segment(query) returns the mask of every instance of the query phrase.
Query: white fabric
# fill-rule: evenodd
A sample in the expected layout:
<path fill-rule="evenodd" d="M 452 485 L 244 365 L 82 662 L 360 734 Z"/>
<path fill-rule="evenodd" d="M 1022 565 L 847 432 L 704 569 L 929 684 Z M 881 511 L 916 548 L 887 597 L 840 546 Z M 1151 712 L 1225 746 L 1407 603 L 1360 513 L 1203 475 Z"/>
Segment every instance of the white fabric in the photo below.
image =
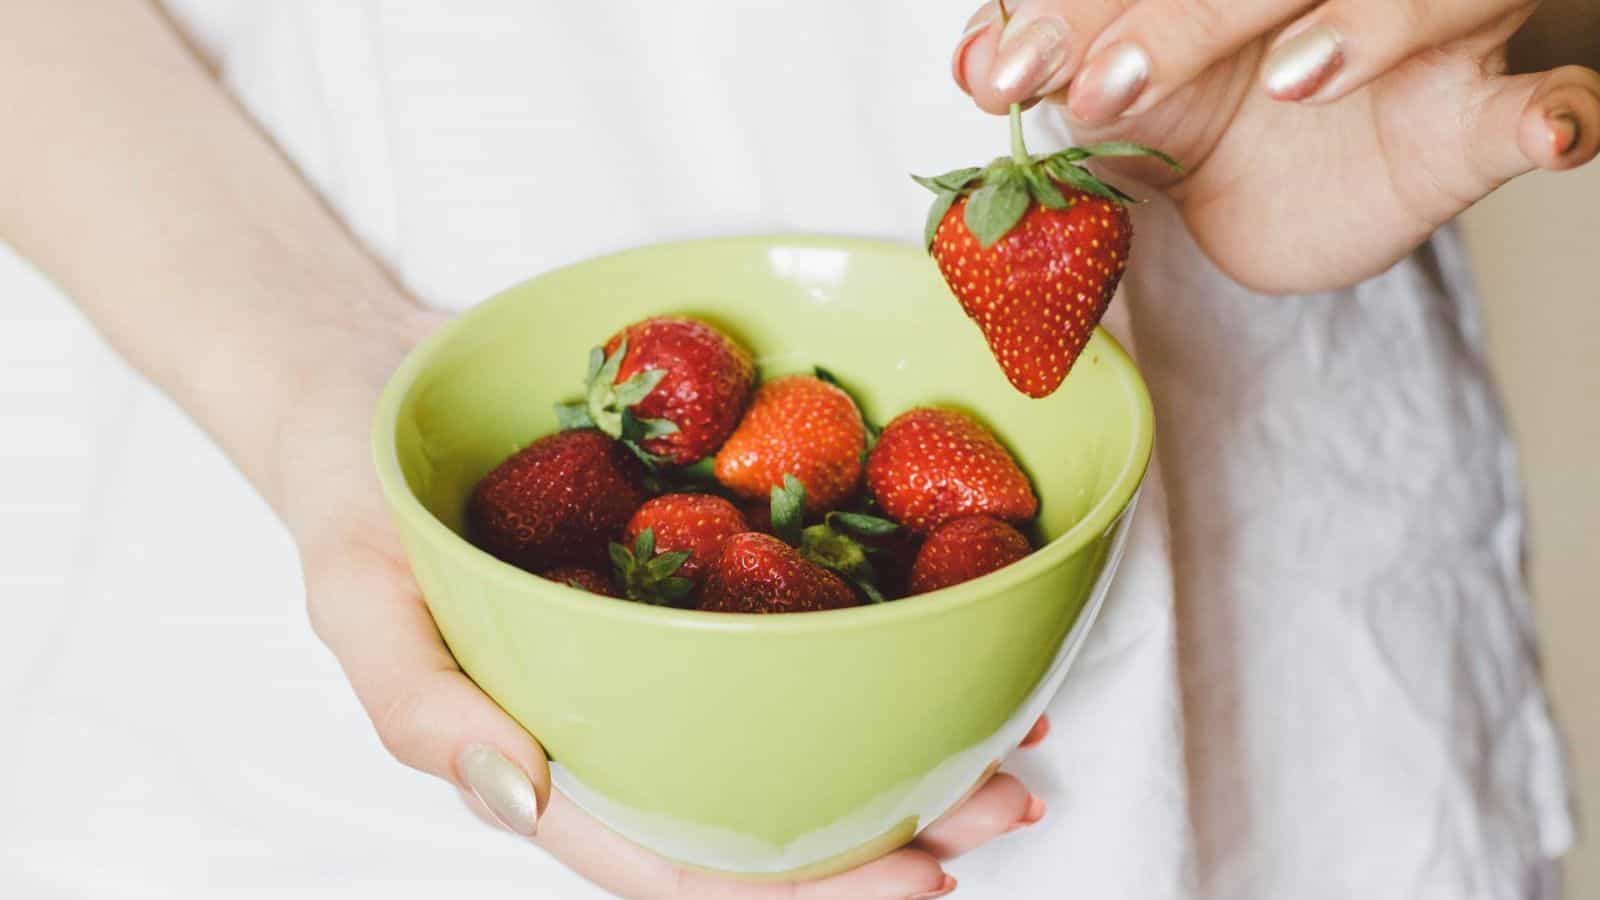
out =
<path fill-rule="evenodd" d="M 1512 455 L 1481 355 L 1465 263 L 1451 234 L 1388 274 L 1346 295 L 1270 300 L 1251 296 L 1217 275 L 1159 203 L 1138 214 L 1139 244 L 1122 307 L 1158 403 L 1160 470 L 1147 491 L 1121 581 L 1053 711 L 1054 735 L 1010 764 L 1051 806 L 1044 822 L 952 864 L 964 897 L 1300 900 L 1553 897 L 1552 860 L 1571 840 L 1559 743 L 1546 712 L 1517 562 L 1523 533 Z M 306 628 L 294 548 L 249 487 L 170 404 L 108 354 L 66 302 L 19 264 L 0 264 L 0 333 L 6 433 L 0 452 L 7 629 L 0 629 L 0 703 L 11 739 L 0 743 L 0 896 L 35 898 L 601 897 L 526 843 L 477 824 L 448 789 L 387 759 L 328 656 Z M 979 115 L 948 83 L 946 51 L 970 9 L 964 0 L 637 3 L 185 0 L 176 7 L 224 63 L 230 85 L 344 215 L 424 300 L 456 309 L 524 276 L 607 250 L 684 236 L 812 230 L 915 238 L 928 199 L 904 177 L 985 158 L 1004 146 L 1003 124 Z M 1065 137 L 1039 119 L 1038 150 Z"/>

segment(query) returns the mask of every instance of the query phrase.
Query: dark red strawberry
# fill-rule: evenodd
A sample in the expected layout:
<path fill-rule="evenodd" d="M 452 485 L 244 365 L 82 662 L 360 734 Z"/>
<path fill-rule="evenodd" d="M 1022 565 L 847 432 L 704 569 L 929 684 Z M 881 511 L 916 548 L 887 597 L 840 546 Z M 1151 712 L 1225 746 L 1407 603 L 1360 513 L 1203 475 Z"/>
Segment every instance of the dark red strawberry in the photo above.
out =
<path fill-rule="evenodd" d="M 816 515 L 837 507 L 854 493 L 861 479 L 861 456 L 866 444 L 866 429 L 861 415 L 851 397 L 839 387 L 810 375 L 792 375 L 767 382 L 757 391 L 746 414 L 715 458 L 715 476 L 723 485 L 747 500 L 764 500 L 774 488 L 782 487 L 785 475 L 797 477 L 806 489 L 806 512 Z"/>
<path fill-rule="evenodd" d="M 674 465 L 686 465 L 713 454 L 734 429 L 749 398 L 754 381 L 754 365 L 750 352 L 704 322 L 682 317 L 654 317 L 631 325 L 591 352 L 584 400 L 556 408 L 564 427 L 596 427 L 643 450 L 654 459 Z"/>
<path fill-rule="evenodd" d="M 925 230 L 925 241 L 941 273 L 969 317 L 977 323 L 1007 378 L 1021 392 L 1034 398 L 1048 396 L 1060 386 L 1107 309 L 1128 262 L 1133 227 L 1125 205 L 1133 199 L 1095 177 L 1081 163 L 1093 157 L 1151 156 L 1181 171 L 1176 162 L 1158 151 L 1128 143 L 1108 143 L 1070 149 L 1039 157 L 1029 155 L 1023 142 L 1019 107 L 1011 107 L 1012 153 L 983 168 L 968 168 L 917 181 L 937 194 Z"/>
<path fill-rule="evenodd" d="M 1031 548 L 1026 537 L 1008 524 L 985 515 L 952 520 L 934 531 L 923 545 L 912 566 L 909 587 L 910 594 L 922 594 L 975 579 L 1011 564 L 1029 555 Z"/>
<path fill-rule="evenodd" d="M 544 578 L 599 595 L 620 598 L 620 594 L 612 583 L 609 577 L 593 569 L 577 567 L 564 567 L 547 571 L 543 574 Z"/>
<path fill-rule="evenodd" d="M 887 424 L 867 461 L 866 472 L 867 487 L 886 514 L 914 533 L 926 536 L 951 519 L 984 514 L 1010 522 L 1023 522 L 1036 516 L 1039 504 L 1028 480 L 1009 453 L 985 427 L 964 413 L 949 408 L 914 408 Z"/>
<path fill-rule="evenodd" d="M 712 494 L 666 494 L 646 502 L 631 518 L 624 533 L 623 544 L 629 547 L 636 545 L 643 531 L 652 530 L 655 553 L 685 551 L 690 554 L 674 574 L 698 583 L 710 565 L 719 555 L 723 544 L 734 535 L 751 530 L 743 514 L 727 500 Z"/>
<path fill-rule="evenodd" d="M 648 498 L 644 488 L 645 468 L 628 449 L 595 429 L 560 432 L 540 439 L 500 464 L 480 481 L 469 498 L 466 513 L 468 536 L 481 548 L 507 562 L 534 572 L 560 566 L 604 566 L 608 558 L 608 543 L 621 534 L 630 517 Z"/>
<path fill-rule="evenodd" d="M 833 573 L 808 561 L 795 549 L 772 536 L 752 532 L 734 536 L 725 543 L 721 554 L 706 581 L 698 608 L 706 611 L 740 613 L 786 613 L 839 609 L 858 605 L 857 596 L 846 583 Z"/>

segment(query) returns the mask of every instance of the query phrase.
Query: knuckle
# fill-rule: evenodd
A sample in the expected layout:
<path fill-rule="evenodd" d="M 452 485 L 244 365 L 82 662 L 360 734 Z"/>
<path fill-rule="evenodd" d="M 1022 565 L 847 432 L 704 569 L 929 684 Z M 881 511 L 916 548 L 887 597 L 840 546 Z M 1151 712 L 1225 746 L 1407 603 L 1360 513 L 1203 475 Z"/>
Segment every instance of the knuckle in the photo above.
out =
<path fill-rule="evenodd" d="M 415 767 L 414 753 L 417 745 L 416 737 L 421 728 L 428 693 L 423 685 L 400 690 L 379 703 L 369 714 L 382 746 L 393 757 L 404 764 Z"/>
<path fill-rule="evenodd" d="M 1226 42 L 1234 30 L 1230 23 L 1237 18 L 1237 13 L 1230 14 L 1222 0 L 1174 0 L 1178 8 L 1176 20 L 1184 22 L 1187 29 L 1194 38 L 1206 44 L 1217 44 Z"/>

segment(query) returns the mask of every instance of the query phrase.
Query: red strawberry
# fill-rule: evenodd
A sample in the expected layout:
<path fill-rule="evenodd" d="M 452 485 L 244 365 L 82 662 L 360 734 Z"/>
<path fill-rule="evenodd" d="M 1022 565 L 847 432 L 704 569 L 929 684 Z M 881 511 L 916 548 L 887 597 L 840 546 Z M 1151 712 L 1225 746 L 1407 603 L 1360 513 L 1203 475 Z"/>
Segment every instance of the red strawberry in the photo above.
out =
<path fill-rule="evenodd" d="M 918 535 L 927 535 L 949 520 L 972 515 L 987 515 L 1007 521 L 1026 521 L 1037 514 L 1038 502 L 1029 482 L 1007 450 L 986 428 L 964 413 L 945 408 L 916 408 L 900 415 L 885 427 L 866 464 L 867 488 L 887 515 Z"/>
<path fill-rule="evenodd" d="M 1031 548 L 1026 538 L 1012 526 L 986 515 L 952 520 L 933 532 L 918 553 L 912 567 L 909 588 L 910 594 L 923 594 L 971 580 L 1009 565 L 1029 555 Z"/>
<path fill-rule="evenodd" d="M 754 363 L 749 352 L 712 327 L 700 321 L 679 317 L 654 317 L 631 325 L 591 352 L 585 399 L 581 403 L 563 404 L 556 409 L 564 427 L 596 427 L 643 450 L 667 464 L 686 465 L 713 454 L 735 428 L 754 384 Z"/>
<path fill-rule="evenodd" d="M 577 567 L 564 567 L 550 570 L 543 574 L 543 578 L 596 594 L 611 597 L 621 597 L 608 576 L 592 569 Z"/>
<path fill-rule="evenodd" d="M 772 536 L 751 532 L 733 536 L 723 546 L 722 552 L 706 580 L 699 609 L 716 612 L 763 613 L 807 612 L 852 607 L 859 603 L 856 595 L 846 583 L 833 573 L 808 561 L 795 549 Z"/>
<path fill-rule="evenodd" d="M 977 323 L 1007 378 L 1021 392 L 1036 399 L 1053 393 L 1062 383 L 1108 307 L 1127 264 L 1133 229 L 1125 204 L 1132 199 L 1094 176 L 1079 164 L 1092 157 L 1155 156 L 1177 169 L 1177 163 L 1158 151 L 1126 143 L 1100 144 L 1032 158 L 1023 145 L 1017 106 L 1012 108 L 1013 154 L 982 168 L 969 168 L 917 181 L 937 194 L 928 222 L 925 241 L 943 276 L 969 317 Z"/>
<path fill-rule="evenodd" d="M 837 507 L 853 494 L 860 481 L 867 429 L 853 399 L 839 387 L 809 375 L 794 375 L 767 382 L 757 392 L 740 424 L 716 456 L 714 469 L 717 480 L 743 498 L 753 500 L 767 499 L 772 489 L 782 487 L 785 475 L 794 475 L 805 487 L 807 513 L 817 514 Z"/>
<path fill-rule="evenodd" d="M 654 550 L 659 553 L 686 551 L 690 554 L 674 574 L 698 583 L 720 552 L 723 544 L 733 535 L 751 531 L 743 514 L 730 502 L 720 497 L 704 494 L 669 494 L 652 499 L 639 508 L 630 520 L 624 533 L 623 545 L 634 547 L 645 529 L 653 531 Z"/>
<path fill-rule="evenodd" d="M 625 447 L 598 431 L 590 429 L 562 432 L 541 438 L 500 464 L 480 481 L 469 498 L 466 513 L 468 534 L 479 547 L 505 561 L 532 571 L 567 565 L 596 566 L 606 563 L 608 542 L 620 534 L 631 516 L 646 500 L 644 467 Z"/>

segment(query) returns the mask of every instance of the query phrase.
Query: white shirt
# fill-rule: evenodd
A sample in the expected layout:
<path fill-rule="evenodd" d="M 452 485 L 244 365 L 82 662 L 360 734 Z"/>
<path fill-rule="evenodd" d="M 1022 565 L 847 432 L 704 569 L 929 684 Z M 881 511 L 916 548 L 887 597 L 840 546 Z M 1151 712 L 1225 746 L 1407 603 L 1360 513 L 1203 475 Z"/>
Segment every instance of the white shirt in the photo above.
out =
<path fill-rule="evenodd" d="M 951 864 L 965 898 L 1076 897 L 1193 900 L 1532 898 L 1554 895 L 1551 861 L 1571 842 L 1562 760 L 1540 685 L 1519 566 L 1523 527 L 1512 452 L 1482 355 L 1467 264 L 1450 232 L 1386 275 L 1348 293 L 1291 299 L 1254 297 L 1217 274 L 1165 205 L 1140 210 L 1134 263 L 1112 325 L 1134 343 L 1158 406 L 1158 459 L 1114 596 L 1053 708 L 1053 736 L 1009 764 L 1050 806 L 1044 822 Z M 212 446 L 165 400 L 108 354 L 62 299 L 16 264 L 0 271 L 2 353 L 6 402 L 26 440 L 5 442 L 6 546 L 22 551 L 3 573 L 13 620 L 0 634 L 0 697 L 17 736 L 0 747 L 0 895 L 31 898 L 602 896 L 535 848 L 469 818 L 451 789 L 387 760 L 334 664 L 306 627 L 294 548 L 269 512 Z M 228 85 L 361 235 L 424 301 L 455 309 L 554 266 L 619 248 L 681 237 L 761 232 L 835 232 L 916 240 L 929 197 L 905 177 L 981 161 L 1004 151 L 1005 123 L 980 114 L 949 82 L 947 52 L 971 8 L 966 0 L 847 0 L 638 3 L 186 0 L 172 5 L 221 60 Z M 1036 151 L 1068 139 L 1043 109 L 1030 121 Z"/>

